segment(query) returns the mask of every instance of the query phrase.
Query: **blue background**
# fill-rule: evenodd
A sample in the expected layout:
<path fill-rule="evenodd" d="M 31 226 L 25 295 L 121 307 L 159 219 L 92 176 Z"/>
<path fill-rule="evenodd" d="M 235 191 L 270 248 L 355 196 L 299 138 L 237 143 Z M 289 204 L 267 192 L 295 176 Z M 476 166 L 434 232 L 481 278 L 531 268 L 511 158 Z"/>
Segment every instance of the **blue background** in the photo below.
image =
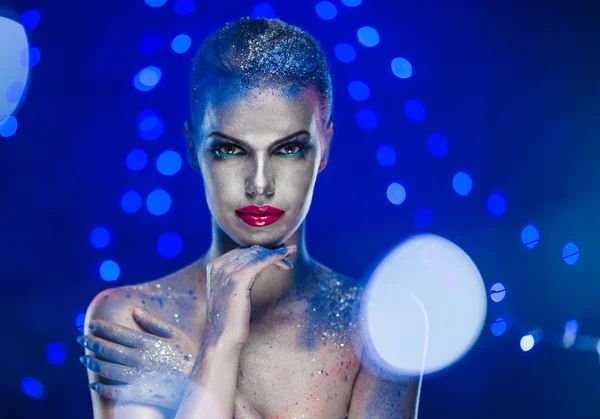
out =
<path fill-rule="evenodd" d="M 364 281 L 380 259 L 403 238 L 425 230 L 453 240 L 474 259 L 488 288 L 500 281 L 506 288 L 506 298 L 497 304 L 490 299 L 486 325 L 474 349 L 457 364 L 424 380 L 420 418 L 595 418 L 600 410 L 599 357 L 595 350 L 579 351 L 559 347 L 565 322 L 576 318 L 581 335 L 600 336 L 600 283 L 598 279 L 599 183 L 600 84 L 598 11 L 561 3 L 541 7 L 513 2 L 397 2 L 366 0 L 355 8 L 330 0 L 335 8 L 312 1 L 269 1 L 275 16 L 306 29 L 319 40 L 330 61 L 334 85 L 334 138 L 328 167 L 319 177 L 307 225 L 307 246 L 314 257 L 336 270 Z M 78 359 L 84 352 L 74 339 L 79 335 L 76 320 L 96 294 L 106 288 L 152 280 L 183 267 L 200 257 L 210 244 L 210 221 L 201 179 L 185 161 L 183 123 L 188 117 L 188 78 L 192 56 L 206 35 L 239 16 L 270 12 L 250 1 L 198 2 L 192 14 L 186 16 L 186 2 L 168 0 L 163 7 L 151 8 L 142 1 L 4 1 L 0 14 L 18 21 L 27 9 L 40 11 L 40 24 L 28 31 L 30 45 L 40 49 L 40 61 L 32 69 L 27 93 L 19 113 L 17 133 L 0 140 L 0 275 L 2 282 L 2 368 L 0 417 L 12 418 L 79 418 L 92 416 L 86 372 Z M 139 113 L 147 108 L 157 111 L 165 130 L 156 140 L 143 140 L 135 123 Z M 164 150 L 176 150 L 184 160 L 179 172 L 166 177 L 156 169 L 156 159 Z M 146 207 L 146 197 L 155 189 L 167 190 L 173 202 L 165 215 L 154 215 Z M 134 76 L 148 65 L 160 68 L 161 81 L 145 93 L 134 88 Z M 520 338 L 537 327 L 545 331 L 540 342 L 528 353 L 519 349 Z M 148 32 L 163 38 L 157 53 L 145 56 L 137 45 Z M 140 211 L 129 214 L 121 206 L 121 196 L 132 189 L 142 197 Z M 356 32 L 365 25 L 377 29 L 380 43 L 371 47 L 362 45 Z M 408 60 L 413 67 L 410 78 L 395 77 L 390 64 L 396 56 Z M 528 249 L 520 240 L 523 228 L 532 223 L 541 234 L 537 246 Z M 100 266 L 107 259 L 119 264 L 118 278 L 112 283 L 102 279 Z M 183 32 L 191 37 L 191 48 L 181 55 L 171 50 L 171 40 Z M 407 193 L 400 206 L 390 202 L 386 192 L 393 181 L 402 185 Z M 339 43 L 351 44 L 357 57 L 351 62 L 341 62 L 334 53 Z M 572 241 L 579 249 L 580 257 L 572 266 L 563 260 L 563 248 Z M 504 198 L 505 211 L 492 216 L 487 204 L 493 192 Z M 427 148 L 432 133 L 447 139 L 447 152 Z M 128 153 L 139 147 L 147 154 L 147 164 L 130 156 L 137 171 L 128 169 Z M 503 335 L 495 337 L 489 327 L 501 316 L 509 327 Z M 452 180 L 458 171 L 468 173 L 473 189 L 460 182 L 458 194 Z M 38 398 L 30 377 L 44 386 Z M 394 150 L 396 159 L 382 148 L 384 144 Z M 108 264 L 106 278 L 117 275 Z"/>

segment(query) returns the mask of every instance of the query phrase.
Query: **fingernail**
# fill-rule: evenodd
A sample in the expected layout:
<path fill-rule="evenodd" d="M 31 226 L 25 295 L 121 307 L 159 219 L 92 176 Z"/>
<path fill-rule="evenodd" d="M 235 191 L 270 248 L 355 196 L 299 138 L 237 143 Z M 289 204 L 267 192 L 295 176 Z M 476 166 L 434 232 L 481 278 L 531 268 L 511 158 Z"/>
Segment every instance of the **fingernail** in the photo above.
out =
<path fill-rule="evenodd" d="M 282 259 L 282 260 L 290 269 L 293 268 L 293 264 L 287 260 L 286 259 Z"/>
<path fill-rule="evenodd" d="M 86 347 L 87 347 L 88 340 L 87 339 L 85 336 L 79 336 L 77 339 L 78 343 L 83 346 Z"/>
<path fill-rule="evenodd" d="M 89 386 L 91 389 L 97 391 L 98 389 L 98 383 L 94 382 L 95 383 L 90 383 Z"/>
<path fill-rule="evenodd" d="M 79 359 L 82 364 L 86 365 L 87 363 L 87 357 L 85 356 L 80 356 L 80 358 Z"/>

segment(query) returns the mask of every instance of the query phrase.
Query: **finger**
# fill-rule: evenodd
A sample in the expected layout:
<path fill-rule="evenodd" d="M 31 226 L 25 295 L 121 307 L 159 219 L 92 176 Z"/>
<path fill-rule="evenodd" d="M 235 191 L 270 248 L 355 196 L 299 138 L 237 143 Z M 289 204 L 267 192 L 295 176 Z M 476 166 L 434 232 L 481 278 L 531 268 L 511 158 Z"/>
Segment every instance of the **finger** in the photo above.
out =
<path fill-rule="evenodd" d="M 176 405 L 174 401 L 176 399 L 176 395 L 168 394 L 164 394 L 158 389 L 155 391 L 151 389 L 145 389 L 135 385 L 110 385 L 97 382 L 94 382 L 88 385 L 93 390 L 99 394 L 100 396 L 121 402 L 139 402 L 173 409 Z"/>
<path fill-rule="evenodd" d="M 85 335 L 77 337 L 78 343 L 92 352 L 111 362 L 118 363 L 125 365 L 132 366 L 142 365 L 141 359 L 136 349 L 130 348 L 93 336 Z"/>
<path fill-rule="evenodd" d="M 89 327 L 94 335 L 116 343 L 124 345 L 133 348 L 139 348 L 147 346 L 148 343 L 153 344 L 158 340 L 154 335 L 147 333 L 137 331 L 114 323 L 110 323 L 102 320 L 94 320 L 89 323 Z"/>
<path fill-rule="evenodd" d="M 134 379 L 139 378 L 140 374 L 139 371 L 123 365 L 105 361 L 89 356 L 81 356 L 79 361 L 90 370 L 108 379 L 118 381 L 129 383 Z"/>
<path fill-rule="evenodd" d="M 115 400 L 117 399 L 121 399 L 120 395 L 124 393 L 127 390 L 131 391 L 133 389 L 128 385 L 112 385 L 104 384 L 97 382 L 89 384 L 89 387 L 103 397 Z"/>
<path fill-rule="evenodd" d="M 177 328 L 174 327 L 167 322 L 159 318 L 141 310 L 137 308 L 133 308 L 133 316 L 136 322 L 145 329 L 151 333 L 158 336 L 165 338 L 172 338 L 178 335 Z"/>
<path fill-rule="evenodd" d="M 248 289 L 250 289 L 255 278 L 265 269 L 269 266 L 278 262 L 283 261 L 285 257 L 297 250 L 295 245 L 290 245 L 276 250 L 272 250 L 264 248 L 235 273 L 236 277 L 246 280 L 251 280 L 248 284 Z"/>
<path fill-rule="evenodd" d="M 293 268 L 293 264 L 292 263 L 285 259 L 282 260 L 275 263 L 275 265 L 281 270 L 285 271 L 289 270 Z"/>
<path fill-rule="evenodd" d="M 222 256 L 217 263 L 227 267 L 233 265 L 242 266 L 244 265 L 265 251 L 281 251 L 283 248 L 288 247 L 295 250 L 296 245 L 287 245 L 283 242 L 282 244 L 273 248 L 269 248 L 258 245 L 242 246 L 235 249 Z M 294 251 L 291 249 L 290 254 Z"/>

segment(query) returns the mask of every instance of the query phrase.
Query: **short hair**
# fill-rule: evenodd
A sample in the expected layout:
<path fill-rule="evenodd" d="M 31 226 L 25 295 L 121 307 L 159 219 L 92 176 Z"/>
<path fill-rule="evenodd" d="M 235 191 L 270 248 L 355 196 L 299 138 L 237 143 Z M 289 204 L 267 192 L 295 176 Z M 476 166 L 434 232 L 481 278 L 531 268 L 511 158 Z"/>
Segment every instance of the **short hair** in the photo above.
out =
<path fill-rule="evenodd" d="M 318 128 L 325 128 L 330 120 L 333 106 L 332 83 L 326 56 L 322 50 L 318 41 L 305 31 L 276 18 L 254 18 L 244 17 L 227 24 L 207 37 L 200 47 L 193 62 L 191 77 L 191 104 L 192 120 L 203 112 L 204 100 L 208 88 L 219 85 L 223 82 L 232 82 L 241 87 L 254 87 L 265 86 L 282 88 L 291 94 L 296 94 L 312 86 L 317 92 L 323 125 Z"/>

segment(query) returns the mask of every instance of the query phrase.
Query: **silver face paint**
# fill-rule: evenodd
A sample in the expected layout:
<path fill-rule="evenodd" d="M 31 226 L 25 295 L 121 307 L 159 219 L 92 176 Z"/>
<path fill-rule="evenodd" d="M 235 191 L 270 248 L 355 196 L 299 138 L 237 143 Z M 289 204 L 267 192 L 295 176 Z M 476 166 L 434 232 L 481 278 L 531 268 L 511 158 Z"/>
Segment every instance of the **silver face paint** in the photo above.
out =
<path fill-rule="evenodd" d="M 287 240 L 298 228 L 304 220 L 309 209 L 323 151 L 323 145 L 318 128 L 320 114 L 315 93 L 310 91 L 294 96 L 276 88 L 253 89 L 243 92 L 229 88 L 213 89 L 206 101 L 201 126 L 197 128 L 197 160 L 203 177 L 207 202 L 214 221 L 230 237 L 243 247 L 256 244 L 266 247 L 274 246 Z M 247 225 L 235 214 L 235 210 L 250 205 L 270 205 L 286 211 L 283 217 L 274 224 L 258 228 Z M 295 134 L 299 134 L 282 144 L 277 141 Z"/>

